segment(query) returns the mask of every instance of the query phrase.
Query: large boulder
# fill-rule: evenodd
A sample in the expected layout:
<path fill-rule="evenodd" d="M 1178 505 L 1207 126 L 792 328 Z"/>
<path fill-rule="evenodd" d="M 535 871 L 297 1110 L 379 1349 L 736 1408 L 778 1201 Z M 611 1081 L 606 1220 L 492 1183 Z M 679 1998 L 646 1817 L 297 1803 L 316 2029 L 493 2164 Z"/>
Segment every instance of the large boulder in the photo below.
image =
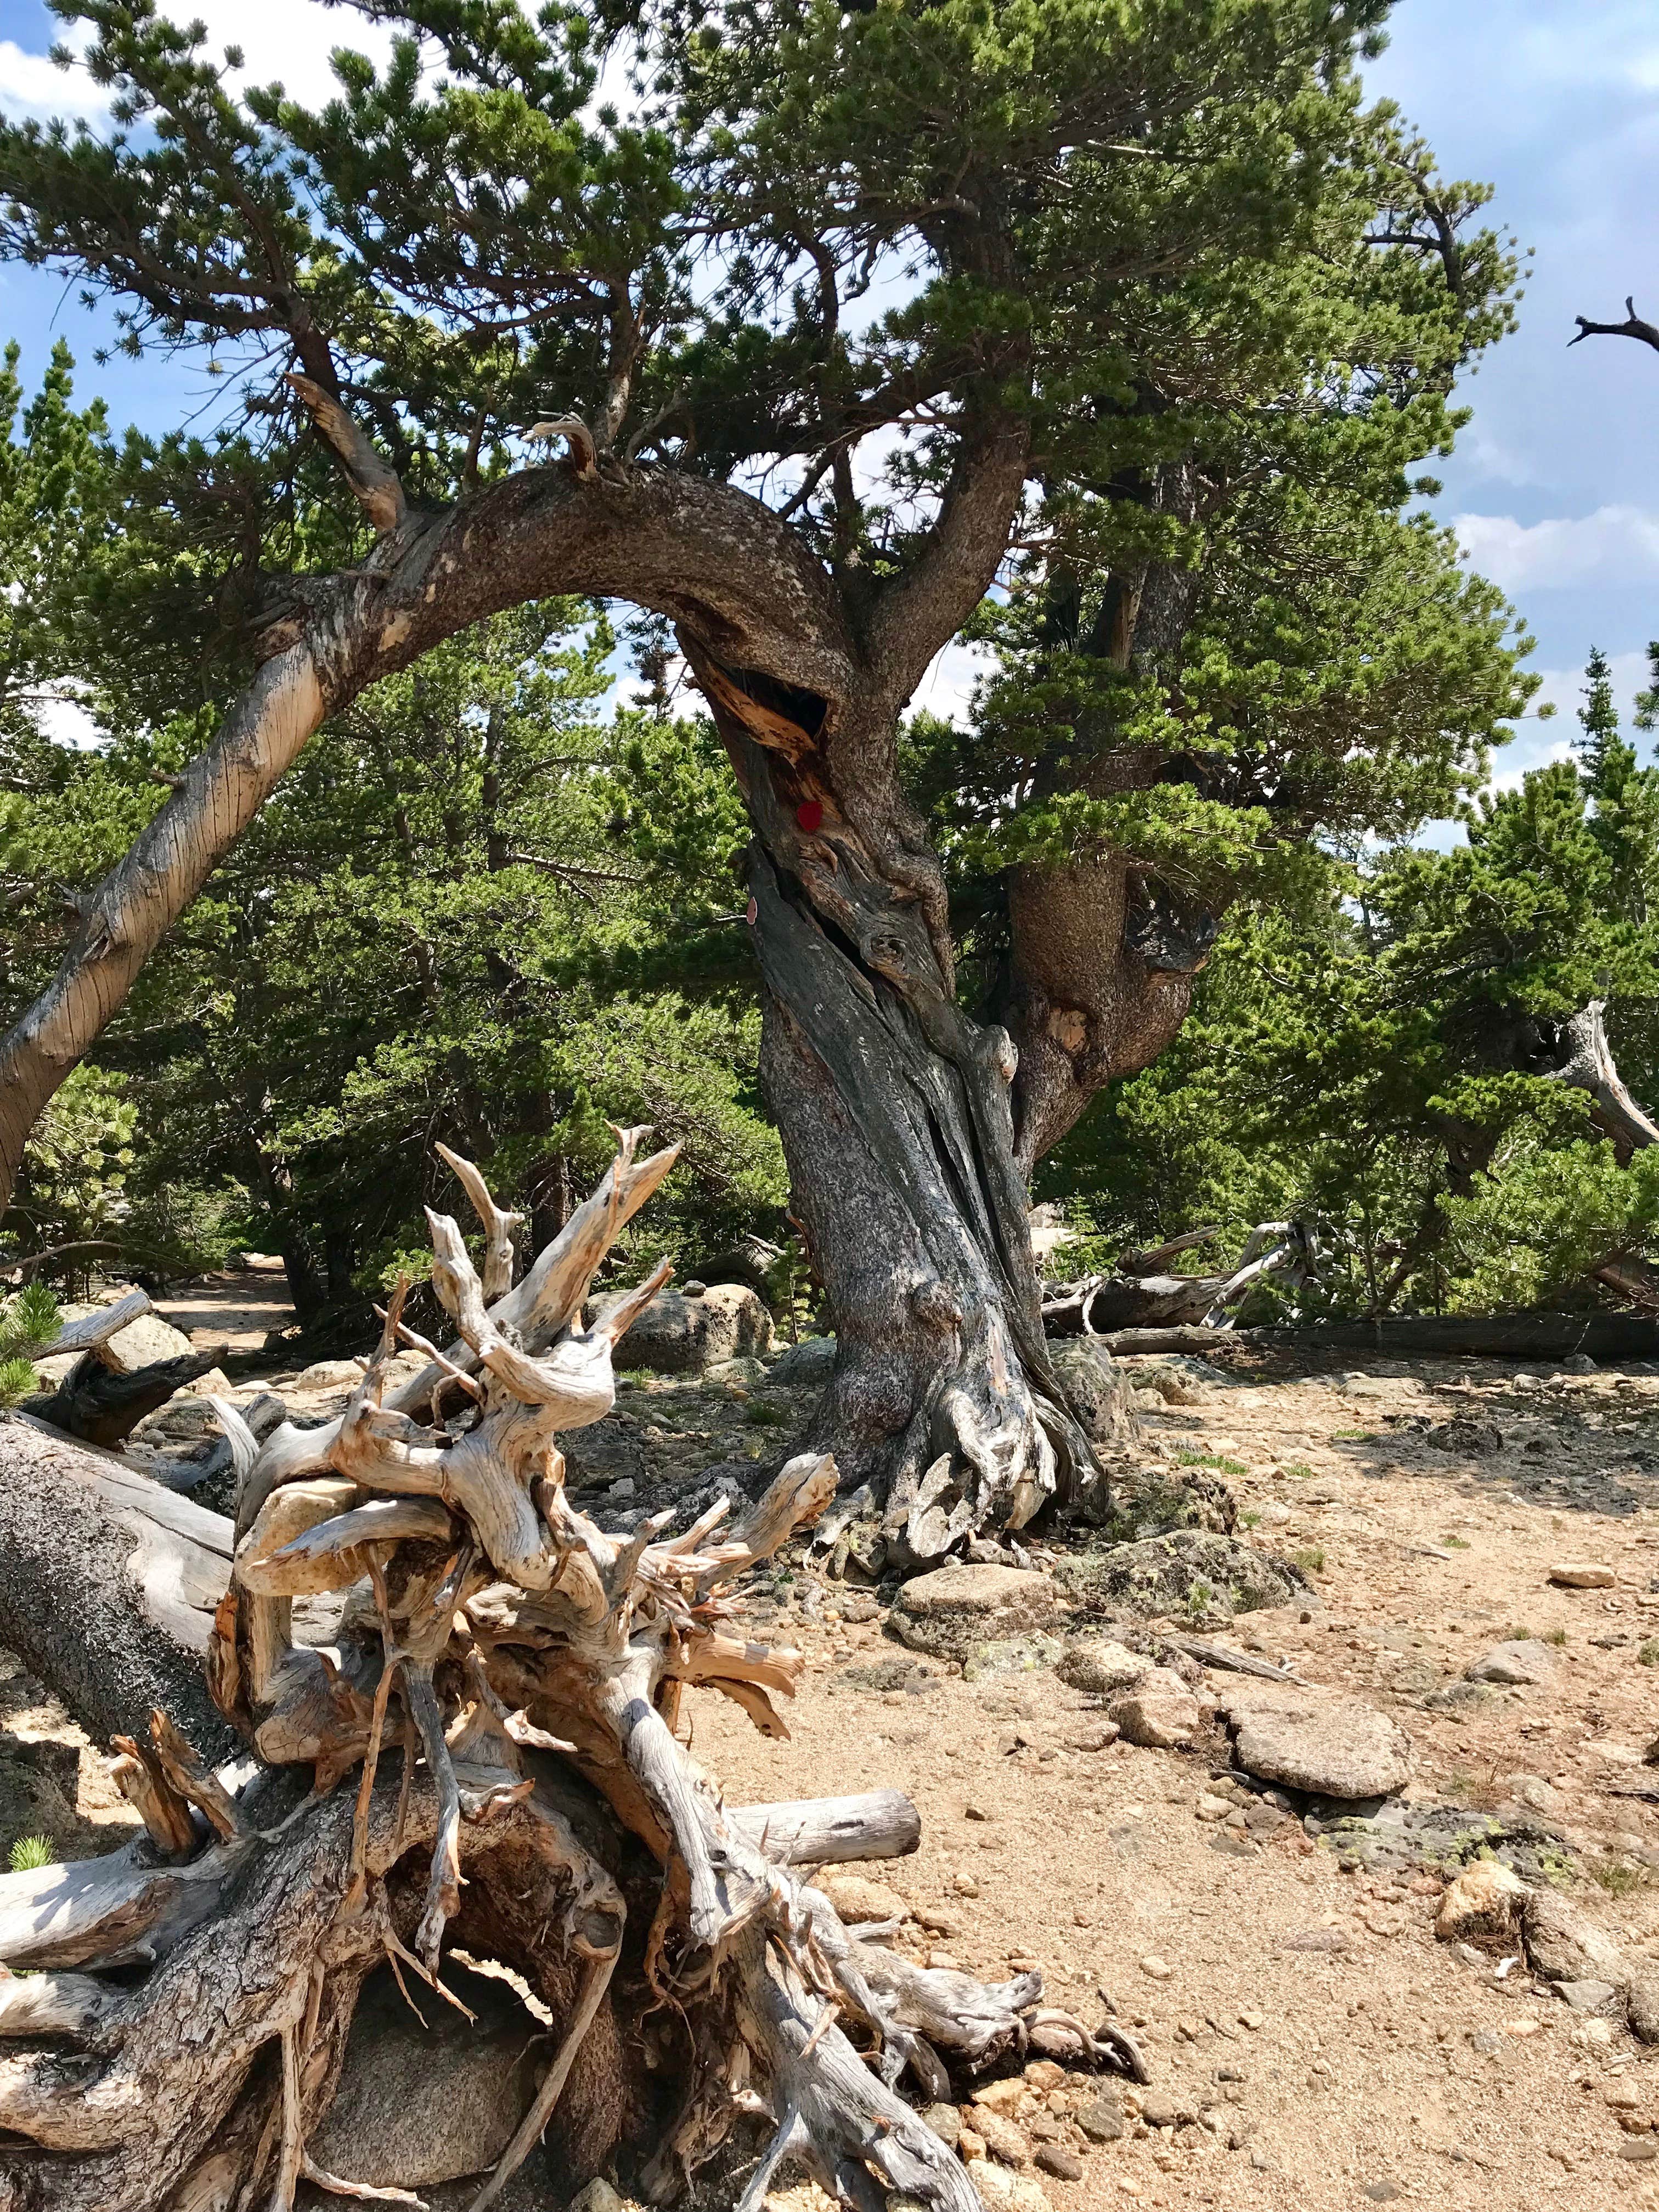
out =
<path fill-rule="evenodd" d="M 917 1577 L 903 1586 L 889 1617 L 896 1633 L 911 1648 L 958 1662 L 982 1645 L 1054 1628 L 1061 1612 L 1061 1601 L 1052 1580 L 1038 1571 L 1001 1565 L 951 1565 Z"/>
<path fill-rule="evenodd" d="M 1059 1570 L 1070 1592 L 1092 1606 L 1148 1616 L 1188 1612 L 1198 1605 L 1212 1613 L 1237 1613 L 1304 1600 L 1311 1589 L 1306 1575 L 1292 1563 L 1272 1553 L 1212 1530 L 1186 1527 L 1165 1534 L 1071 1555 Z"/>
<path fill-rule="evenodd" d="M 1097 1340 L 1075 1339 L 1050 1344 L 1050 1359 L 1073 1414 L 1091 1442 L 1097 1445 L 1122 1447 L 1132 1443 L 1139 1431 L 1133 1407 L 1133 1391 L 1122 1369 Z"/>
<path fill-rule="evenodd" d="M 696 1295 L 660 1292 L 628 1332 L 617 1350 L 618 1368 L 643 1368 L 663 1373 L 696 1373 L 735 1358 L 763 1357 L 773 1348 L 771 1315 L 756 1292 L 743 1284 L 714 1285 Z M 618 1302 L 616 1296 L 596 1302 L 601 1315 Z"/>
<path fill-rule="evenodd" d="M 114 1374 L 131 1375 L 142 1368 L 190 1356 L 195 1349 L 189 1337 L 153 1312 L 140 1316 L 101 1346 L 94 1348 L 90 1357 Z M 62 1382 L 84 1354 L 70 1351 L 34 1363 L 44 1382 L 54 1385 Z M 93 1304 L 73 1304 L 59 1308 L 62 1323 L 89 1318 L 127 1293 L 132 1286 L 122 1285 L 109 1297 Z"/>
<path fill-rule="evenodd" d="M 838 1343 L 834 1335 L 811 1337 L 787 1347 L 772 1364 L 767 1379 L 771 1387 L 819 1390 L 828 1384 L 833 1374 Z"/>
<path fill-rule="evenodd" d="M 1237 1765 L 1257 1778 L 1319 1796 L 1352 1802 L 1389 1796 L 1402 1788 L 1411 1775 L 1410 1738 L 1390 1717 L 1357 1698 L 1292 1686 L 1252 1681 L 1222 1692 L 1217 1702 L 1236 1734 L 1234 1753 Z"/>
<path fill-rule="evenodd" d="M 418 2190 L 479 2172 L 494 2164 L 510 2141 L 535 2091 L 529 2051 L 543 2031 L 504 1981 L 460 1969 L 459 1990 L 477 2018 L 476 2027 L 447 2005 L 429 2008 L 425 2027 L 401 1995 L 391 1973 L 383 1967 L 369 1978 L 353 2020 L 338 2093 L 307 2147 L 318 2166 L 371 2187 Z M 458 1962 L 446 1959 L 446 1976 L 454 1976 Z"/>

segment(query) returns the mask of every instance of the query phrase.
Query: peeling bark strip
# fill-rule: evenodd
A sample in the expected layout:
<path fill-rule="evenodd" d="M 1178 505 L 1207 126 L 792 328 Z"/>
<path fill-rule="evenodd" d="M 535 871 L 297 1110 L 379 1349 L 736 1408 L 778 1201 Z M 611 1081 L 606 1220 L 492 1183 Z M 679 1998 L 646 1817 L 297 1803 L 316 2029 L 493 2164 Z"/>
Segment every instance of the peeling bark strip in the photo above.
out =
<path fill-rule="evenodd" d="M 0 2212 L 193 2212 L 259 2203 L 290 2212 L 313 2139 L 339 2087 L 360 1991 L 382 1960 L 442 2001 L 447 1947 L 483 1954 L 514 1970 L 554 2018 L 550 2063 L 470 2212 L 483 2212 L 552 2126 L 561 2195 L 614 2161 L 653 2203 L 668 2202 L 746 2111 L 770 2115 L 776 2135 L 742 2202 L 754 2212 L 781 2156 L 798 2156 L 840 2203 L 874 2208 L 896 2191 L 921 2212 L 974 2212 L 978 2196 L 963 2164 L 897 2092 L 906 2074 L 922 2099 L 951 2094 L 949 2060 L 976 2069 L 1012 2049 L 1145 2074 L 1133 2045 L 1043 2007 L 1037 1973 L 988 1986 L 859 1942 L 788 1861 L 915 1848 L 915 1808 L 894 1796 L 732 1810 L 686 1753 L 674 1727 L 684 1688 L 706 1682 L 775 1735 L 804 1661 L 722 1633 L 722 1593 L 822 1512 L 836 1490 L 833 1461 L 802 1454 L 728 1531 L 725 1497 L 678 1534 L 666 1513 L 613 1537 L 570 1504 L 556 1436 L 610 1409 L 613 1346 L 660 1284 L 660 1273 L 585 1331 L 579 1311 L 595 1264 L 621 1225 L 641 1131 L 626 1132 L 613 1170 L 520 1287 L 489 1297 L 455 1222 L 434 1214 L 432 1280 L 473 1363 L 441 1359 L 423 1421 L 385 1402 L 404 1291 L 392 1299 L 380 1348 L 339 1421 L 311 1434 L 323 1471 L 282 1431 L 258 1449 L 227 1407 L 243 1486 L 229 1591 L 210 1611 L 207 1673 L 216 1701 L 258 1753 L 252 1778 L 212 1771 L 163 1707 L 117 1747 L 149 1839 L 100 1861 L 0 1876 L 0 2136 L 27 2148 L 0 2151 Z M 295 1640 L 294 1601 L 328 1591 L 345 1597 L 336 1641 L 324 1650 Z M 500 1213 L 471 1164 L 455 1164 L 489 1236 Z M 566 1313 L 540 1352 L 509 1314 Z M 7 1968 L 50 1975 L 21 1996 Z M 82 1701 L 109 1701 L 93 1669 Z M 109 1601 L 133 1611 L 118 1570 Z M 154 1510 L 189 1513 L 157 1490 Z"/>

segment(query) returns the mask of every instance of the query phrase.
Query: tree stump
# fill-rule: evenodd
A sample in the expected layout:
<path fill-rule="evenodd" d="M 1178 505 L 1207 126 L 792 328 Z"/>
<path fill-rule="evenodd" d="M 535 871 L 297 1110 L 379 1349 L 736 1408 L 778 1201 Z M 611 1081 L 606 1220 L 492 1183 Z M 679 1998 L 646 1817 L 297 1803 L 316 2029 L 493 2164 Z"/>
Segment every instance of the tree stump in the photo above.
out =
<path fill-rule="evenodd" d="M 302 2182 L 341 2195 L 416 2205 L 416 2196 L 324 2170 L 307 2149 L 334 2098 L 363 1984 L 387 1961 L 414 2005 L 458 2003 L 448 1954 L 507 1968 L 550 2022 L 549 2060 L 519 2127 L 472 2201 L 483 2212 L 541 2142 L 553 2159 L 558 2203 L 604 2167 L 649 2202 L 669 2203 L 743 2122 L 767 2119 L 770 2141 L 743 2187 L 738 2212 L 755 2212 L 783 2160 L 801 2161 L 839 2204 L 878 2212 L 897 2197 L 933 2212 L 978 2212 L 968 2172 L 899 2094 L 949 2094 L 951 2066 L 971 2070 L 1031 2049 L 1079 2063 L 1139 2064 L 1132 2047 L 1043 2006 L 1036 1973 L 994 1986 L 917 1966 L 849 1928 L 793 1863 L 915 1847 L 914 1810 L 893 1796 L 734 1810 L 688 1756 L 675 1728 L 687 1686 L 719 1689 L 773 1735 L 804 1662 L 727 1631 L 729 1585 L 820 1514 L 836 1490 L 833 1459 L 804 1454 L 729 1528 L 726 1498 L 678 1533 L 665 1514 L 613 1536 L 570 1505 L 556 1437 L 610 1409 L 612 1348 L 667 1275 L 665 1267 L 585 1329 L 582 1309 L 605 1250 L 673 1164 L 673 1149 L 641 1158 L 634 1130 L 604 1182 L 514 1289 L 509 1240 L 476 1170 L 453 1161 L 488 1232 L 482 1279 L 454 1220 L 433 1213 L 433 1284 L 459 1336 L 441 1352 L 403 1326 L 404 1284 L 389 1301 L 379 1352 L 337 1421 L 256 1439 L 222 1407 L 240 1478 L 234 1554 L 205 1640 L 208 1688 L 253 1756 L 216 1771 L 159 1704 L 145 1732 L 118 1736 L 116 1775 L 144 1820 L 143 1838 L 106 1858 L 0 1876 L 0 2212 L 288 2212 Z M 299 1640 L 295 1607 L 331 1598 L 338 1625 L 328 1645 Z M 431 1354 L 425 1374 L 389 1401 L 387 1370 L 401 1340 Z M 130 1600 L 151 1588 L 128 1564 L 115 1577 Z M 216 1553 L 192 1522 L 199 1567 Z"/>

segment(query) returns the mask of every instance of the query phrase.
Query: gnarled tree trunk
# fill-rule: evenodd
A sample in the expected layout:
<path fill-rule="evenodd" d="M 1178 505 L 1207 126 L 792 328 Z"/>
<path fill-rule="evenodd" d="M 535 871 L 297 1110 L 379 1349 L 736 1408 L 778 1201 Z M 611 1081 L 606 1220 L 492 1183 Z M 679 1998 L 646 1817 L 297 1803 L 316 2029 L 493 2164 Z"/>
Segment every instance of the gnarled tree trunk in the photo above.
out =
<path fill-rule="evenodd" d="M 549 2021 L 548 2059 L 509 2142 L 471 2199 L 481 2212 L 547 2138 L 562 2197 L 606 2165 L 650 2202 L 669 2203 L 744 2118 L 766 2118 L 771 2138 L 740 2199 L 753 2212 L 784 2158 L 803 2162 L 840 2204 L 879 2212 L 897 2197 L 924 2212 L 978 2212 L 965 2168 L 897 2092 L 907 2074 L 922 2098 L 1027 2047 L 1145 2072 L 1133 2044 L 1042 2008 L 1038 1975 L 985 1987 L 957 1972 L 919 1968 L 851 1929 L 789 1863 L 915 1847 L 908 1808 L 890 1800 L 732 1809 L 687 1756 L 676 1729 L 687 1688 L 719 1689 L 775 1735 L 802 1660 L 725 1633 L 721 1591 L 822 1511 L 836 1490 L 834 1462 L 811 1452 L 793 1460 L 728 1534 L 724 1498 L 678 1534 L 668 1514 L 611 1537 L 568 1503 L 556 1434 L 600 1418 L 612 1402 L 611 1351 L 667 1270 L 583 1328 L 581 1313 L 599 1260 L 674 1158 L 637 1158 L 634 1131 L 611 1173 L 515 1289 L 504 1218 L 470 1164 L 453 1160 L 486 1229 L 481 1273 L 453 1219 L 433 1214 L 433 1285 L 459 1333 L 447 1352 L 411 1337 L 393 1296 L 378 1354 L 337 1420 L 256 1442 L 225 1406 L 241 1475 L 234 1560 L 205 1636 L 207 1684 L 255 1759 L 215 1772 L 167 1711 L 183 1703 L 177 1661 L 202 1632 L 203 1604 L 174 1607 L 149 1680 L 163 1688 L 147 1734 L 119 1737 L 116 1775 L 143 1819 L 146 1839 L 106 1859 L 0 1876 L 0 2212 L 289 2212 L 301 2184 L 415 2205 L 416 2197 L 323 2170 L 310 2149 L 349 2063 L 359 1995 L 380 1966 L 441 2002 L 452 1952 L 507 1966 Z M 149 1504 L 212 1583 L 213 1518 L 157 1493 Z M 155 1626 L 153 1583 L 123 1553 L 108 1561 L 106 1601 Z M 147 1516 L 76 1467 L 67 1475 L 123 1534 Z M 390 1402 L 386 1369 L 401 1338 L 432 1354 L 425 1373 Z M 331 1643 L 301 1640 L 295 1607 L 307 1598 L 337 1602 Z M 0 1567 L 40 1531 L 0 1525 Z"/>

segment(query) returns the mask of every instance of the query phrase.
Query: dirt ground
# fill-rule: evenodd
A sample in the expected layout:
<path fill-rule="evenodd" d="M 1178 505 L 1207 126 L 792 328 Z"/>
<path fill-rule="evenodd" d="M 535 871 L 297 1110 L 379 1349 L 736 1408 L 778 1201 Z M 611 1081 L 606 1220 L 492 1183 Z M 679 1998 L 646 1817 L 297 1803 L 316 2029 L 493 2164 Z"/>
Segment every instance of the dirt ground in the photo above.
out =
<path fill-rule="evenodd" d="M 712 1694 L 694 1705 L 694 1749 L 737 1802 L 900 1786 L 921 1808 L 922 1844 L 914 1857 L 867 1870 L 897 1890 L 910 1914 L 896 1941 L 996 1980 L 1018 1960 L 1040 1962 L 1055 2001 L 1096 2021 L 1108 2005 L 1145 2047 L 1153 2076 L 1119 2140 L 1094 2143 L 1063 2126 L 1084 2166 L 1079 2180 L 1031 2174 L 1058 2212 L 1131 2204 L 1311 2209 L 1398 2199 L 1460 2212 L 1587 2212 L 1658 2203 L 1659 2054 L 1564 2002 L 1524 1967 L 1436 1942 L 1439 1875 L 1352 1869 L 1300 1820 L 1199 1819 L 1199 1801 L 1230 1765 L 1225 1733 L 1213 1728 L 1188 1752 L 1102 1748 L 1099 1705 L 1042 1665 L 975 1670 L 904 1651 L 876 1594 L 787 1569 L 744 1601 L 751 1634 L 799 1643 L 811 1655 L 785 1744 L 763 1742 L 737 1709 Z M 1528 1375 L 1489 1362 L 1368 1362 L 1362 1371 L 1285 1371 L 1237 1348 L 1194 1402 L 1143 1413 L 1142 1457 L 1211 1465 L 1232 1487 L 1246 1540 L 1301 1559 L 1315 1589 L 1310 1601 L 1201 1628 L 1390 1713 L 1413 1740 L 1411 1802 L 1515 1817 L 1563 1839 L 1562 1879 L 1630 1954 L 1659 1958 L 1659 1770 L 1644 1764 L 1659 1711 L 1659 1374 Z M 123 1819 L 88 1747 L 39 1690 L 0 1663 L 0 1843 L 23 1824 L 19 1778 L 79 1792 L 78 1817 L 56 1818 L 43 1785 L 27 1818 L 74 1850 L 107 1848 Z M 1553 1642 L 1559 1661 L 1544 1686 L 1459 1692 L 1471 1661 L 1522 1634 Z M 1612 1569 L 1612 1588 L 1561 1588 L 1550 1569 L 1570 1559 Z M 1158 1622 L 1123 1622 L 1127 1638 L 1156 1637 Z M 1200 1687 L 1218 1693 L 1238 1678 L 1211 1673 Z"/>
<path fill-rule="evenodd" d="M 904 1929 L 915 1956 L 944 1942 L 965 1970 L 998 1979 L 1015 1958 L 1040 1960 L 1055 2000 L 1098 2019 L 1103 1996 L 1147 2050 L 1155 2091 L 1213 2120 L 1085 2148 L 1081 2180 L 1040 2179 L 1062 2212 L 1124 2204 L 1316 2209 L 1399 2198 L 1460 2212 L 1601 2212 L 1610 2204 L 1659 2205 L 1659 2163 L 1621 2154 L 1623 2144 L 1659 2145 L 1620 2124 L 1659 2122 L 1659 2054 L 1588 2021 L 1517 1967 L 1467 1962 L 1432 1932 L 1440 1880 L 1348 1873 L 1294 1820 L 1246 1845 L 1194 1810 L 1225 1751 L 1084 1750 L 1094 1704 L 1044 1669 L 964 1679 L 936 1661 L 926 1690 L 864 1691 L 846 1676 L 896 1652 L 881 1622 L 834 1621 L 832 1594 L 787 1745 L 766 1745 L 717 1698 L 698 1709 L 695 1747 L 735 1799 L 895 1785 L 911 1792 L 923 1815 L 919 1853 L 877 1873 L 950 1935 Z M 1641 1756 L 1656 1733 L 1659 1618 L 1659 1479 L 1638 1464 L 1659 1441 L 1659 1377 L 1606 1374 L 1534 1379 L 1483 1363 L 1373 1363 L 1364 1375 L 1273 1376 L 1234 1354 L 1234 1382 L 1145 1420 L 1151 1450 L 1206 1449 L 1244 1468 L 1228 1477 L 1259 1538 L 1312 1561 L 1317 1603 L 1239 1616 L 1224 1634 L 1394 1714 L 1414 1743 L 1413 1800 L 1503 1809 L 1528 1791 L 1571 1845 L 1577 1893 L 1630 1949 L 1659 1959 L 1659 1807 L 1615 1791 L 1659 1783 Z M 1466 1708 L 1432 1711 L 1422 1702 L 1494 1644 L 1520 1633 L 1565 1638 L 1552 1686 L 1497 1691 Z M 1484 1452 L 1449 1455 L 1409 1425 L 1466 1416 L 1498 1430 Z M 1550 1566 L 1571 1557 L 1612 1567 L 1613 1589 L 1553 1586 Z"/>

